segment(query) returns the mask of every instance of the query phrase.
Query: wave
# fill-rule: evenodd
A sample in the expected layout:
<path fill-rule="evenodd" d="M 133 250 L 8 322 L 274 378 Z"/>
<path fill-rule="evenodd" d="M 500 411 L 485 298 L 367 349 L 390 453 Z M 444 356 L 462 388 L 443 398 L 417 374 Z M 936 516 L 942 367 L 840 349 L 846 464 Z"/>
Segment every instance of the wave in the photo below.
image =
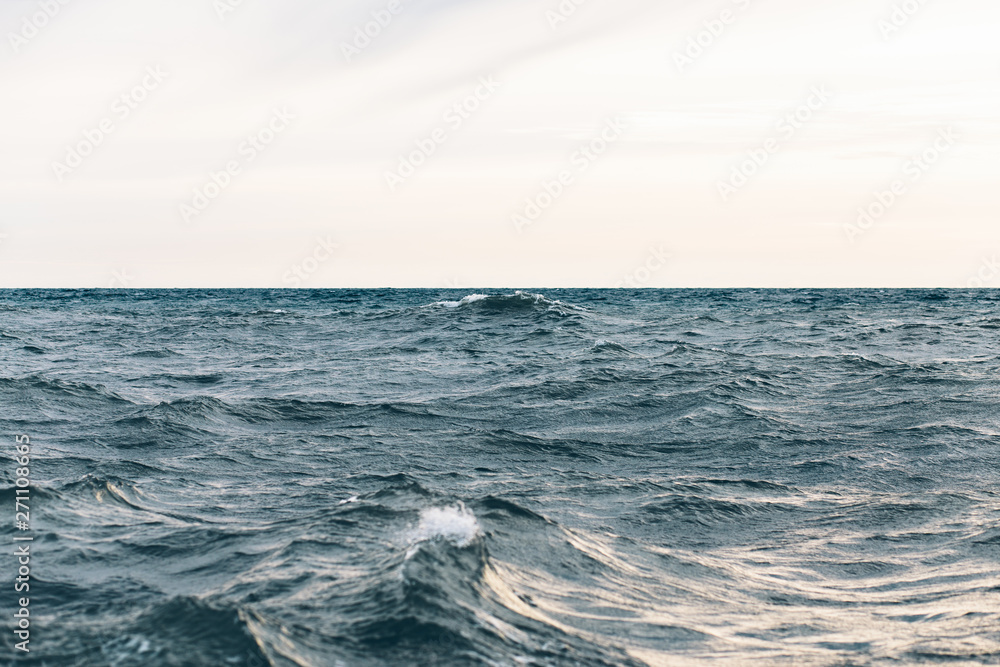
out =
<path fill-rule="evenodd" d="M 608 353 L 622 355 L 629 355 L 634 354 L 624 346 L 611 340 L 601 338 L 597 340 L 591 348 L 591 352 L 600 353 Z"/>
<path fill-rule="evenodd" d="M 644 522 L 671 522 L 676 521 L 704 526 L 711 526 L 718 523 L 746 519 L 762 513 L 766 513 L 778 509 L 791 510 L 793 506 L 772 503 L 742 502 L 704 497 L 695 495 L 680 495 L 674 494 L 648 503 L 641 508 Z"/>
<path fill-rule="evenodd" d="M 636 664 L 620 649 L 568 624 L 557 616 L 543 611 L 521 591 L 519 581 L 529 575 L 514 563 L 497 561 L 490 550 L 502 546 L 491 537 L 494 531 L 512 531 L 524 538 L 557 542 L 567 558 L 561 562 L 584 564 L 602 556 L 549 520 L 511 502 L 489 496 L 471 503 L 477 512 L 461 503 L 445 506 L 434 506 L 421 510 L 418 526 L 405 534 L 408 547 L 401 573 L 401 604 L 375 624 L 363 624 L 363 631 L 375 644 L 393 647 L 392 657 L 382 658 L 393 664 L 412 664 L 401 657 L 430 652 L 443 664 L 544 664 L 555 663 L 605 667 Z M 621 563 L 609 562 L 611 572 Z M 490 528 L 481 524 L 489 520 Z"/>
<path fill-rule="evenodd" d="M 183 355 L 168 348 L 162 348 L 158 349 L 149 349 L 141 350 L 129 353 L 128 356 L 136 358 L 163 359 L 181 356 Z"/>
<path fill-rule="evenodd" d="M 457 308 L 481 301 L 490 298 L 488 295 L 482 294 L 474 294 L 464 297 L 458 301 L 440 301 L 430 305 L 448 308 Z"/>
<path fill-rule="evenodd" d="M 206 395 L 194 395 L 150 405 L 138 405 L 126 402 L 133 410 L 113 420 L 117 426 L 135 431 L 155 429 L 192 435 L 203 434 L 208 429 L 226 428 L 238 423 L 253 425 L 282 423 L 307 425 L 335 420 L 356 426 L 359 420 L 396 419 L 433 420 L 445 418 L 446 414 L 440 414 L 434 409 L 435 403 L 378 401 L 366 402 L 346 402 L 331 400 L 311 400 L 296 398 L 245 398 L 237 400 L 226 400 Z M 209 376 L 196 379 L 195 385 L 213 384 L 222 379 Z"/>
<path fill-rule="evenodd" d="M 543 295 L 522 291 L 517 291 L 512 294 L 471 294 L 457 301 L 438 301 L 428 306 L 452 309 L 468 309 L 483 312 L 526 312 L 539 311 L 556 313 L 562 315 L 580 314 L 589 312 L 586 308 L 566 304 L 558 300 L 550 300 Z"/>
<path fill-rule="evenodd" d="M 177 597 L 151 605 L 134 620 L 106 634 L 102 639 L 101 657 L 115 667 L 145 667 L 151 664 L 238 665 L 257 665 L 261 667 L 271 664 L 269 658 L 262 653 L 240 609 L 229 604 L 207 602 L 191 597 Z M 95 656 L 90 656 L 90 661 L 77 664 L 93 665 Z"/>
<path fill-rule="evenodd" d="M 93 500 L 100 504 L 110 503 L 136 510 L 145 511 L 140 502 L 143 492 L 135 485 L 120 479 L 109 479 L 90 474 L 88 474 L 83 478 L 74 482 L 67 483 L 59 488 L 58 495 L 64 498 L 82 497 L 88 500 Z"/>
<path fill-rule="evenodd" d="M 290 312 L 283 309 L 259 309 L 253 311 L 248 314 L 251 316 L 265 316 L 282 315 L 286 315 Z"/>
<path fill-rule="evenodd" d="M 0 377 L 0 390 L 6 390 L 24 397 L 32 401 L 42 397 L 60 400 L 71 399 L 75 400 L 105 402 L 134 405 L 131 401 L 108 389 L 105 385 L 47 377 L 37 374 L 19 378 Z"/>

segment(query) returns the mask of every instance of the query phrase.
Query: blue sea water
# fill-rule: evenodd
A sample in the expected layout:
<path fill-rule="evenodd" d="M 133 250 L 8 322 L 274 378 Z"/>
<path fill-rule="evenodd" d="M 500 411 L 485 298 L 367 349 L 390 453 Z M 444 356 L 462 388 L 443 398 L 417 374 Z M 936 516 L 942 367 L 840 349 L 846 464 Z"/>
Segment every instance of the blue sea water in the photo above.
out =
<path fill-rule="evenodd" d="M 0 431 L 7 440 L 1 473 L 6 544 L 13 536 L 14 435 L 32 437 L 32 651 L 15 664 L 147 666 L 376 666 L 837 665 L 1000 664 L 1000 297 L 993 291 L 565 290 L 139 291 L 0 291 Z M 8 622 L 17 596 L 8 582 L 0 601 Z M 2 661 L 9 665 L 14 637 L 5 621 Z M 16 569 L 10 556 L 0 559 L 1 578 L 10 583 Z"/>

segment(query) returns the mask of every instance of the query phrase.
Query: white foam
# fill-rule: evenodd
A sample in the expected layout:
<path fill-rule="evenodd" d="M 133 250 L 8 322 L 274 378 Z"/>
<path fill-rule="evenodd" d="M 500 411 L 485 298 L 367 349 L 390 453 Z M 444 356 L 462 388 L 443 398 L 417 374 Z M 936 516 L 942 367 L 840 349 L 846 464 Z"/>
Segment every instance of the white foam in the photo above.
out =
<path fill-rule="evenodd" d="M 454 506 L 428 508 L 421 511 L 419 525 L 409 533 L 408 540 L 413 547 L 422 542 L 443 539 L 448 541 L 460 548 L 468 546 L 480 533 L 480 526 L 474 514 L 463 505 L 459 504 Z M 411 548 L 410 553 L 415 552 L 415 548 Z"/>
<path fill-rule="evenodd" d="M 473 294 L 465 297 L 458 301 L 440 301 L 435 303 L 434 305 L 450 308 L 455 308 L 472 303 L 483 300 L 488 298 L 488 295 L 482 294 Z"/>

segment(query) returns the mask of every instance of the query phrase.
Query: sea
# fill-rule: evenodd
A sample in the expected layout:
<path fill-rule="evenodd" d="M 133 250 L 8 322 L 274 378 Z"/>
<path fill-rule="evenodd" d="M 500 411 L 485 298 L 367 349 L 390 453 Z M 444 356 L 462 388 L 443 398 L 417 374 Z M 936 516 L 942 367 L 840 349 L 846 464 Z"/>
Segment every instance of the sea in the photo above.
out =
<path fill-rule="evenodd" d="M 0 664 L 96 667 L 614 666 L 767 665 L 808 666 L 999 665 L 1000 657 L 1000 292 L 991 290 L 779 290 L 389 289 L 383 290 L 0 290 L 0 503 L 3 507 L 0 559 Z M 16 527 L 16 436 L 30 437 L 30 528 Z M 15 648 L 18 598 L 30 597 L 30 653 Z M 30 593 L 15 593 L 16 545 L 30 544 Z"/>

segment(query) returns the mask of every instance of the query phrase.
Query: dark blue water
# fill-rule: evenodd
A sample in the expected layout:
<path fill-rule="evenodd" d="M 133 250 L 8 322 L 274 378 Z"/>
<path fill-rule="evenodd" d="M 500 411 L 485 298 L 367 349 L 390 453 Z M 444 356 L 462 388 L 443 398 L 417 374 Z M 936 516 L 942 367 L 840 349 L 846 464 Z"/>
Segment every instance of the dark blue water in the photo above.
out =
<path fill-rule="evenodd" d="M 1000 293 L 987 291 L 550 291 L 463 299 L 469 291 L 358 291 L 0 292 L 0 433 L 33 437 L 32 653 L 22 664 L 140 666 L 599 665 L 832 665 L 1000 664 Z M 0 472 L 13 520 L 13 462 Z M 7 619 L 17 597 L 7 584 L 0 603 Z M 5 629 L 4 662 L 14 640 Z"/>

